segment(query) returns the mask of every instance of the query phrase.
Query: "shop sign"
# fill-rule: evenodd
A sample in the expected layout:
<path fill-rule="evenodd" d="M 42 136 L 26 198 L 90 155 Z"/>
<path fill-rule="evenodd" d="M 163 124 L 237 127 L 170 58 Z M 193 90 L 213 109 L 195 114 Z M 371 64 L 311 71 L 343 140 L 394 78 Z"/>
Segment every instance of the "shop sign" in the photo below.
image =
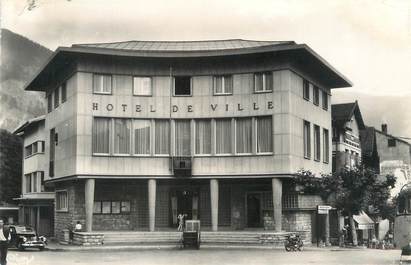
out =
<path fill-rule="evenodd" d="M 325 205 L 319 205 L 317 206 L 318 214 L 327 214 L 330 212 L 328 211 L 332 209 L 332 207 L 331 206 Z"/>

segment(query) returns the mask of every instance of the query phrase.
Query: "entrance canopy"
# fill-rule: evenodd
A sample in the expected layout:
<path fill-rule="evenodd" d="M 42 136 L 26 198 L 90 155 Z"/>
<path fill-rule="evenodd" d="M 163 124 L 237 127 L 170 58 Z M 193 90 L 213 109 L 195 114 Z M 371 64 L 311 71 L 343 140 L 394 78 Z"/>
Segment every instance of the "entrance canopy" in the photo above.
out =
<path fill-rule="evenodd" d="M 353 215 L 353 218 L 358 225 L 358 229 L 362 230 L 373 229 L 374 227 L 374 222 L 365 212 L 361 211 L 359 215 Z"/>

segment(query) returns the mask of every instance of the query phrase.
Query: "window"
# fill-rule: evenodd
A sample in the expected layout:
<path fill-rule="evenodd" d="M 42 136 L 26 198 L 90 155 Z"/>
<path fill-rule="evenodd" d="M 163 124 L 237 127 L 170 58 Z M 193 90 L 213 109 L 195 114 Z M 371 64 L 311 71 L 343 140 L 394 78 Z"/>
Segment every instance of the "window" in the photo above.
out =
<path fill-rule="evenodd" d="M 31 185 L 32 185 L 31 182 L 31 174 L 26 174 L 24 175 L 25 177 L 25 192 L 28 193 L 32 192 Z"/>
<path fill-rule="evenodd" d="M 102 211 L 100 211 L 104 214 L 110 214 L 111 212 L 111 201 L 103 201 L 102 204 Z"/>
<path fill-rule="evenodd" d="M 133 77 L 133 95 L 146 96 L 151 96 L 152 94 L 152 81 L 151 77 Z"/>
<path fill-rule="evenodd" d="M 319 104 L 319 88 L 316 86 L 314 86 L 313 93 L 313 103 L 318 106 Z"/>
<path fill-rule="evenodd" d="M 215 135 L 216 139 L 216 153 L 219 154 L 231 154 L 232 152 L 232 138 L 231 119 L 216 119 L 216 131 Z"/>
<path fill-rule="evenodd" d="M 174 77 L 174 96 L 191 96 L 191 77 L 189 76 L 178 76 Z"/>
<path fill-rule="evenodd" d="M 170 125 L 169 120 L 156 120 L 155 123 L 155 154 L 167 154 L 167 156 L 170 152 Z"/>
<path fill-rule="evenodd" d="M 109 154 L 110 149 L 110 145 L 111 127 L 110 125 L 111 123 L 109 118 L 94 118 L 92 142 L 93 142 L 93 153 L 105 154 Z"/>
<path fill-rule="evenodd" d="M 310 99 L 310 86 L 308 81 L 304 79 L 303 80 L 303 98 L 309 101 Z"/>
<path fill-rule="evenodd" d="M 32 192 L 38 192 L 38 179 L 39 179 L 37 175 L 37 172 L 35 172 L 31 174 L 32 179 L 31 183 L 32 181 Z"/>
<path fill-rule="evenodd" d="M 240 118 L 236 119 L 236 153 L 242 154 L 243 153 L 252 153 L 252 119 L 250 118 Z"/>
<path fill-rule="evenodd" d="M 41 172 L 37 172 L 39 173 L 40 183 L 40 191 L 42 192 L 46 191 L 44 180 L 44 173 L 43 171 L 39 171 Z"/>
<path fill-rule="evenodd" d="M 309 159 L 311 156 L 311 139 L 310 128 L 310 124 L 308 121 L 304 121 L 303 126 L 304 126 L 303 131 L 304 152 L 304 157 Z"/>
<path fill-rule="evenodd" d="M 320 127 L 318 125 L 314 125 L 314 160 L 319 161 L 320 159 L 321 150 L 320 147 Z"/>
<path fill-rule="evenodd" d="M 38 142 L 39 146 L 39 152 L 44 153 L 45 149 L 45 141 L 40 141 Z"/>
<path fill-rule="evenodd" d="M 97 214 L 101 214 L 102 212 L 102 202 L 100 201 L 96 201 L 95 200 L 94 205 L 93 213 Z"/>
<path fill-rule="evenodd" d="M 36 142 L 32 144 L 32 153 L 34 154 L 38 153 L 38 146 L 37 142 Z"/>
<path fill-rule="evenodd" d="M 54 91 L 54 108 L 57 108 L 59 105 L 59 87 L 57 87 Z"/>
<path fill-rule="evenodd" d="M 29 193 L 36 192 L 44 191 L 44 172 L 42 171 L 37 171 L 35 172 L 34 172 L 27 174 L 24 175 L 25 181 L 25 193 Z"/>
<path fill-rule="evenodd" d="M 150 154 L 150 141 L 151 121 L 149 120 L 134 120 L 133 128 L 134 130 L 134 143 L 135 147 L 134 152 L 136 154 Z"/>
<path fill-rule="evenodd" d="M 94 74 L 93 77 L 93 92 L 99 94 L 111 94 L 112 92 L 112 76 L 110 75 Z"/>
<path fill-rule="evenodd" d="M 94 208 L 93 213 L 98 214 L 114 214 L 129 213 L 131 208 L 130 205 L 130 201 L 95 201 L 94 204 Z"/>
<path fill-rule="evenodd" d="M 37 141 L 25 147 L 25 158 L 26 158 L 30 156 L 35 154 L 44 153 L 44 141 Z"/>
<path fill-rule="evenodd" d="M 25 157 L 31 156 L 32 154 L 32 145 L 29 145 L 25 147 Z"/>
<path fill-rule="evenodd" d="M 47 110 L 49 114 L 52 110 L 52 94 L 50 93 L 47 97 Z"/>
<path fill-rule="evenodd" d="M 68 211 L 68 196 L 67 191 L 56 191 L 56 211 Z"/>
<path fill-rule="evenodd" d="M 327 129 L 323 129 L 323 161 L 325 163 L 329 163 L 329 131 Z"/>
<path fill-rule="evenodd" d="M 178 156 L 187 156 L 191 155 L 191 150 L 190 146 L 191 146 L 190 136 L 191 132 L 190 127 L 190 120 L 176 120 L 175 123 L 175 154 Z"/>
<path fill-rule="evenodd" d="M 226 75 L 224 76 L 215 76 L 214 79 L 214 94 L 217 95 L 232 94 L 233 92 L 233 80 L 231 75 Z"/>
<path fill-rule="evenodd" d="M 195 125 L 195 153 L 198 154 L 211 154 L 211 120 L 196 120 Z"/>
<path fill-rule="evenodd" d="M 114 153 L 117 154 L 129 154 L 130 152 L 130 137 L 131 132 L 130 121 L 129 119 L 114 119 Z"/>
<path fill-rule="evenodd" d="M 323 91 L 322 94 L 322 106 L 324 110 L 328 110 L 328 96 L 327 92 Z"/>
<path fill-rule="evenodd" d="M 61 86 L 61 101 L 62 103 L 66 102 L 67 98 L 67 86 L 66 82 L 63 82 Z"/>
<path fill-rule="evenodd" d="M 396 145 L 396 140 L 392 138 L 391 138 L 389 139 L 388 140 L 388 147 L 395 147 Z"/>
<path fill-rule="evenodd" d="M 271 72 L 266 72 L 264 73 L 256 73 L 254 76 L 254 91 L 257 92 L 268 92 L 273 90 L 273 76 Z"/>
<path fill-rule="evenodd" d="M 131 208 L 130 203 L 130 201 L 121 201 L 121 211 L 122 213 L 129 212 L 130 212 Z"/>
<path fill-rule="evenodd" d="M 262 153 L 273 152 L 273 148 L 272 129 L 272 117 L 270 116 L 268 117 L 258 117 L 256 118 L 257 128 L 257 153 Z"/>
<path fill-rule="evenodd" d="M 114 214 L 119 214 L 121 209 L 120 205 L 120 201 L 112 201 L 111 204 L 111 213 Z"/>

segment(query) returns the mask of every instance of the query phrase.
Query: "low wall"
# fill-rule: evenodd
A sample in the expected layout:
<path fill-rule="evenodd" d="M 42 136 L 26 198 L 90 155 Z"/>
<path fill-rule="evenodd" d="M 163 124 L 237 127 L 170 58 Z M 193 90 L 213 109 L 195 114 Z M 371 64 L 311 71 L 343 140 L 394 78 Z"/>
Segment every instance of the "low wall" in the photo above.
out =
<path fill-rule="evenodd" d="M 71 242 L 75 245 L 89 246 L 92 245 L 102 245 L 104 240 L 104 235 L 103 233 L 87 232 L 74 232 L 73 235 L 73 242 Z"/>

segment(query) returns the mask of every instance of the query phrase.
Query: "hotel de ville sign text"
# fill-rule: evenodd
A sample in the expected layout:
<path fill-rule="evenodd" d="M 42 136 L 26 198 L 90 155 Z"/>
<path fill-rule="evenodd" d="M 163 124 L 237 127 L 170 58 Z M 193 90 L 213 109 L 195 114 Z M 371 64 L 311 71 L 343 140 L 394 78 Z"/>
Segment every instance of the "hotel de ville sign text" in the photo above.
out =
<path fill-rule="evenodd" d="M 242 111 L 246 109 L 257 111 L 263 109 L 269 110 L 274 108 L 273 101 L 268 101 L 263 105 L 254 102 L 250 105 L 244 105 L 240 103 L 234 104 L 208 104 L 211 111 L 221 110 L 222 109 L 225 111 L 232 111 L 230 110 Z M 151 112 L 156 112 L 156 107 L 153 105 L 149 105 L 145 106 L 137 104 L 131 106 L 127 104 L 121 104 L 118 106 L 110 103 L 103 105 L 94 102 L 92 105 L 92 110 L 99 110 L 102 108 L 107 111 L 113 111 L 116 107 L 121 109 L 124 112 L 129 111 L 129 108 L 132 107 L 134 112 L 140 112 L 144 111 Z M 183 106 L 175 105 L 171 105 L 171 112 L 177 113 L 178 112 L 195 112 L 195 105 L 189 105 L 191 104 Z"/>

